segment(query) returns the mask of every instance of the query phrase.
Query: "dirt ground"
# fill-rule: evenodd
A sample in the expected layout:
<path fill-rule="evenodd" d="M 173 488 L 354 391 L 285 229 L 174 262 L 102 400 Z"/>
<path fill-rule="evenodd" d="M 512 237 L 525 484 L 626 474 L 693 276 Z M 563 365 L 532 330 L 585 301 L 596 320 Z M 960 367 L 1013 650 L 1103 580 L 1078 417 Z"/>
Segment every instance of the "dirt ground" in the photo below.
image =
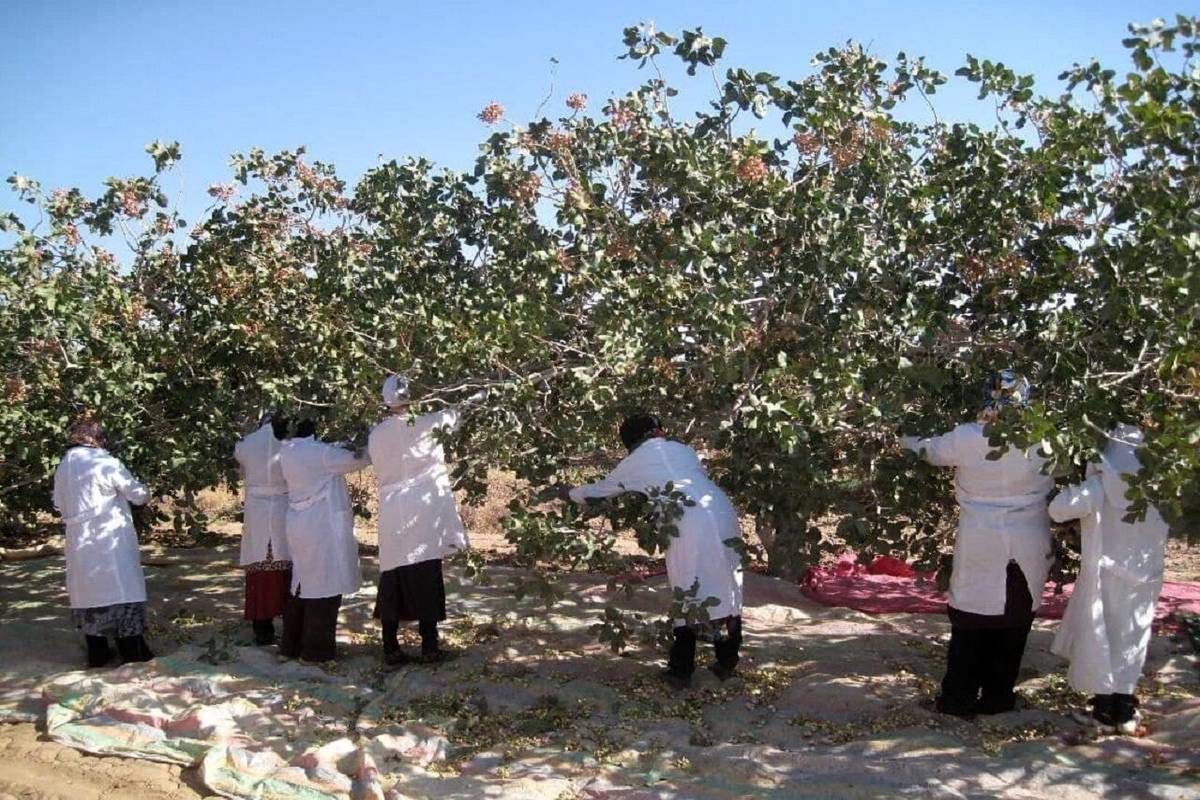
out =
<path fill-rule="evenodd" d="M 1192 648 L 1183 636 L 1155 635 L 1142 689 L 1152 737 L 1138 740 L 1090 737 L 1063 714 L 1078 699 L 1064 687 L 1062 663 L 1047 651 L 1057 622 L 1037 622 L 1021 675 L 1026 709 L 981 722 L 950 721 L 928 710 L 940 672 L 948 627 L 942 617 L 902 614 L 878 617 L 813 604 L 790 585 L 758 576 L 748 576 L 744 676 L 730 689 L 706 673 L 680 703 L 651 681 L 658 655 L 643 648 L 622 659 L 597 646 L 586 629 L 605 599 L 602 584 L 586 575 L 567 579 L 574 592 L 558 624 L 542 611 L 515 617 L 503 584 L 485 589 L 450 577 L 451 602 L 462 614 L 447 625 L 447 639 L 467 646 L 473 657 L 443 671 L 377 679 L 382 690 L 409 682 L 441 693 L 500 664 L 513 673 L 474 690 L 506 696 L 529 695 L 528 676 L 586 671 L 588 691 L 613 694 L 612 709 L 624 702 L 626 711 L 610 718 L 604 708 L 540 744 L 572 752 L 581 738 L 613 776 L 652 775 L 637 792 L 580 791 L 575 768 L 548 758 L 542 766 L 572 777 L 555 797 L 629 798 L 891 796 L 934 785 L 954 788 L 951 797 L 1200 797 L 1200 681 Z M 195 768 L 91 755 L 49 741 L 37 723 L 0 724 L 0 800 L 160 800 L 209 797 Z M 160 656 L 222 636 L 249 639 L 240 618 L 241 572 L 235 568 L 238 524 L 228 517 L 237 500 L 219 492 L 204 500 L 218 518 L 215 543 L 200 550 L 162 549 L 147 565 L 152 645 Z M 48 671 L 76 669 L 82 649 L 66 618 L 61 555 L 0 565 L 0 675 L 13 686 Z M 411 778 L 412 796 L 529 797 L 512 778 L 529 758 L 519 756 L 481 777 L 490 754 L 479 751 L 459 766 L 458 778 Z M 344 605 L 340 639 L 347 670 L 376 676 L 376 632 L 369 616 L 377 567 L 370 553 L 374 534 L 364 525 L 364 590 Z M 509 549 L 497 524 L 507 499 L 500 495 L 478 509 L 464 508 L 474 547 L 499 555 Z M 1169 578 L 1200 581 L 1200 551 L 1172 545 Z M 638 601 L 650 612 L 664 602 L 658 585 Z M 481 639 L 482 626 L 500 624 L 503 636 Z M 646 729 L 653 729 L 654 747 L 643 747 Z"/>

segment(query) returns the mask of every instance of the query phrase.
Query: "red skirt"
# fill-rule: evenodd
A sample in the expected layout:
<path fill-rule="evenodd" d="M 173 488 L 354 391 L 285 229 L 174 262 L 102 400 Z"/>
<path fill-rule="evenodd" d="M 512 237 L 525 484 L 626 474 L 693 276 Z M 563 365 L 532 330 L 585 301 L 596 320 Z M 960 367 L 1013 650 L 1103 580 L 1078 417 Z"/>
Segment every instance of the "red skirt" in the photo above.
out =
<path fill-rule="evenodd" d="M 282 614 L 286 598 L 289 592 L 292 574 L 290 569 L 282 570 L 277 569 L 265 571 L 247 571 L 245 578 L 245 620 L 269 620 Z"/>

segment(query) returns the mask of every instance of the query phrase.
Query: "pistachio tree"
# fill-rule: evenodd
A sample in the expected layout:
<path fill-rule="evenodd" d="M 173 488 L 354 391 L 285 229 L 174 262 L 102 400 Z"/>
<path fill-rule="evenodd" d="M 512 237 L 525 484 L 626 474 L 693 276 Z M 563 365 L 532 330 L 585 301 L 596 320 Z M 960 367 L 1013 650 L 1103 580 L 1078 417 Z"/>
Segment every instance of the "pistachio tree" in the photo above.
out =
<path fill-rule="evenodd" d="M 0 262 L 0 340 L 7 405 L 0 413 L 0 521 L 10 529 L 32 524 L 49 504 L 49 482 L 70 416 L 86 408 L 107 424 L 125 459 L 160 494 L 187 503 L 197 490 L 235 479 L 229 456 L 236 438 L 268 407 L 318 417 L 330 438 L 353 438 L 378 416 L 377 387 L 387 371 L 407 370 L 424 405 L 433 407 L 484 394 L 449 443 L 460 487 L 478 500 L 494 468 L 515 473 L 520 488 L 505 527 L 533 563 L 623 569 L 588 515 L 546 502 L 545 486 L 584 479 L 618 458 L 614 426 L 631 410 L 651 410 L 706 455 L 712 473 L 754 523 L 769 569 L 790 576 L 835 547 L 910 556 L 926 567 L 940 564 L 954 509 L 950 478 L 898 449 L 897 432 L 929 434 L 974 417 L 986 375 L 1005 366 L 1023 372 L 1037 388 L 1030 408 L 1007 412 L 988 429 L 996 447 L 1037 447 L 1067 474 L 1084 468 L 1116 422 L 1140 423 L 1149 438 L 1132 514 L 1154 502 L 1180 537 L 1199 539 L 1200 352 L 1196 334 L 1200 240 L 1197 19 L 1130 27 L 1130 65 L 1120 73 L 1096 63 L 1070 66 L 1047 94 L 1008 66 L 972 56 L 951 76 L 904 52 L 888 62 L 855 43 L 817 53 L 808 73 L 790 78 L 722 65 L 727 42 L 696 29 L 674 36 L 640 25 L 624 31 L 624 55 L 648 77 L 631 91 L 598 104 L 571 94 L 558 116 L 516 122 L 495 102 L 478 115 L 487 134 L 473 171 L 455 172 L 414 157 L 381 163 L 352 186 L 302 150 L 234 155 L 230 181 L 209 188 L 211 205 L 191 224 L 179 218 L 158 182 L 180 157 L 178 144 L 151 144 L 152 174 L 110 181 L 96 198 L 13 175 L 8 181 L 30 211 L 5 217 Z M 973 83 L 993 123 L 950 120 L 937 113 L 937 90 L 952 79 Z M 714 87 L 707 106 L 684 113 L 670 75 Z"/>

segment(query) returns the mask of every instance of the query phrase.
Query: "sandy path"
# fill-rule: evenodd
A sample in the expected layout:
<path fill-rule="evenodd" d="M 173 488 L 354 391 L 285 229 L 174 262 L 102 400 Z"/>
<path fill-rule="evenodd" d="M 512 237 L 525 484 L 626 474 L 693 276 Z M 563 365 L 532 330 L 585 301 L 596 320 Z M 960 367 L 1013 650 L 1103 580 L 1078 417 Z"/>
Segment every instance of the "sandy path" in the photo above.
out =
<path fill-rule="evenodd" d="M 179 766 L 94 756 L 42 739 L 33 722 L 0 726 L 0 800 L 19 797 L 23 800 L 107 800 L 111 799 L 180 800 L 208 797 L 194 770 L 185 770 Z"/>

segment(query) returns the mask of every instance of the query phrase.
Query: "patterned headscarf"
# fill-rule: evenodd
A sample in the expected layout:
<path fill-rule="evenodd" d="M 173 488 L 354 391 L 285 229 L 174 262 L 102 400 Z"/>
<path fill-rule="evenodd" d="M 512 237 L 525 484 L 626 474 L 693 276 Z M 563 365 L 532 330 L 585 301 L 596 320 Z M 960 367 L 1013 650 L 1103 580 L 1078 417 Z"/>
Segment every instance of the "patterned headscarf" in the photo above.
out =
<path fill-rule="evenodd" d="M 71 425 L 68 434 L 68 441 L 71 446 L 84 446 L 101 448 L 105 446 L 106 437 L 103 429 L 97 421 L 89 415 L 79 416 Z"/>
<path fill-rule="evenodd" d="M 1004 408 L 1009 405 L 1021 407 L 1029 404 L 1031 387 L 1027 379 L 1010 369 L 1005 369 L 993 374 L 985 384 L 983 404 L 980 413 L 980 419 L 988 421 L 995 419 Z"/>

